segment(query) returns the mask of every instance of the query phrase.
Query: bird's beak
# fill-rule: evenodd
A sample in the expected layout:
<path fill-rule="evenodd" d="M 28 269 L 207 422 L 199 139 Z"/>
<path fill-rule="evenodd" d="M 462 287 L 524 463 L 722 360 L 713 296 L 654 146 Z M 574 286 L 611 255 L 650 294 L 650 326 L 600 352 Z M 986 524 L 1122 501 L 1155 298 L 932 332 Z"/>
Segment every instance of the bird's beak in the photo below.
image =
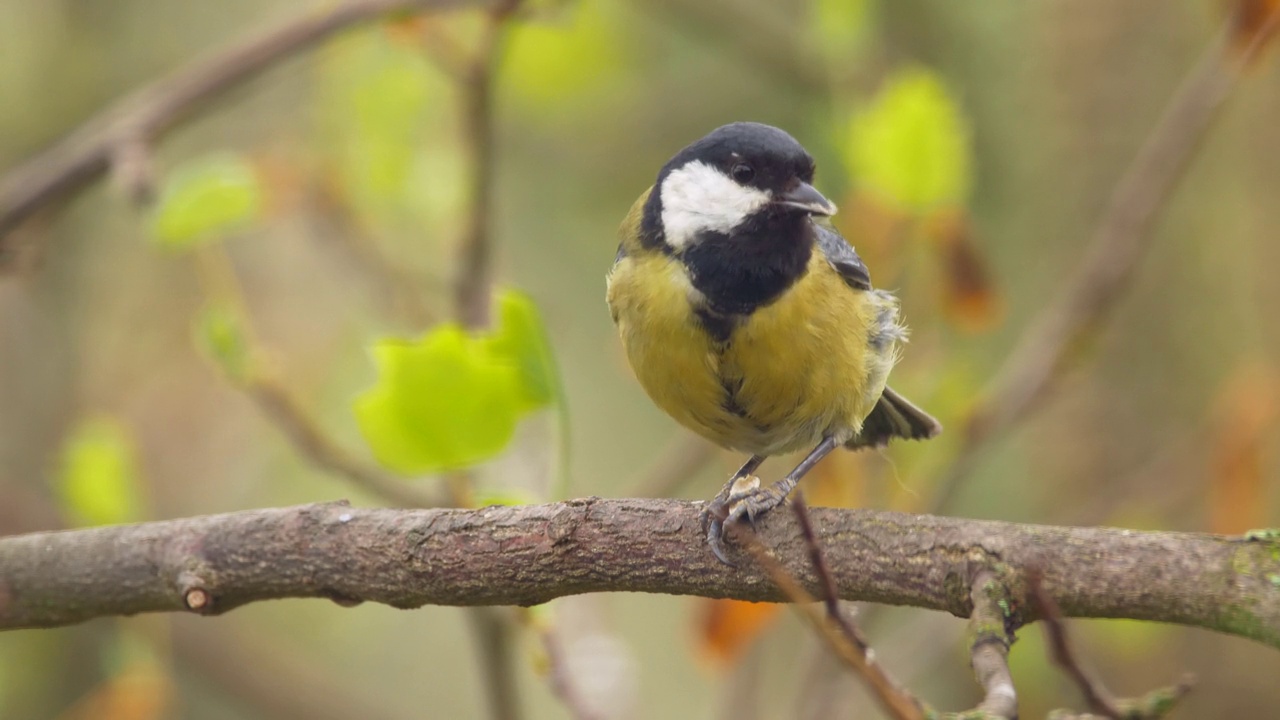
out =
<path fill-rule="evenodd" d="M 831 216 L 837 212 L 836 206 L 808 183 L 800 182 L 792 189 L 778 196 L 774 203 L 787 208 L 806 212 L 814 215 Z"/>

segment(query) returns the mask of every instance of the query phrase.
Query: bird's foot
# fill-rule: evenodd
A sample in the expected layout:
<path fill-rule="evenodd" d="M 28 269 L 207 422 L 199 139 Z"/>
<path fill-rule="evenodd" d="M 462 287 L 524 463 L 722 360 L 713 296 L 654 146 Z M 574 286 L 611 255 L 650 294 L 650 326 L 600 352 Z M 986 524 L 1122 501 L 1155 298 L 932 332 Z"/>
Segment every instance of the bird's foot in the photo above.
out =
<path fill-rule="evenodd" d="M 761 489 L 759 477 L 747 476 L 735 481 L 708 504 L 702 514 L 703 528 L 711 551 L 720 562 L 730 566 L 736 565 L 728 558 L 725 547 L 728 529 L 731 524 L 745 519 L 754 526 L 757 519 L 784 502 L 787 493 L 776 485 Z"/>

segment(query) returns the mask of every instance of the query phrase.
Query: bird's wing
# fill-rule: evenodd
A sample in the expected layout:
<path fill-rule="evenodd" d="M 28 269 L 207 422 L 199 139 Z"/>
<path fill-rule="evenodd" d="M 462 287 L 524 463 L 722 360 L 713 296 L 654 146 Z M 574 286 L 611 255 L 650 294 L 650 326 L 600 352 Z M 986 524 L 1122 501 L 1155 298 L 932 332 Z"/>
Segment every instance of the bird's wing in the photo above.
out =
<path fill-rule="evenodd" d="M 869 290 L 871 286 L 869 272 L 866 266 L 853 248 L 840 234 L 830 227 L 821 223 L 814 223 L 818 246 L 827 260 L 850 287 L 861 290 Z"/>

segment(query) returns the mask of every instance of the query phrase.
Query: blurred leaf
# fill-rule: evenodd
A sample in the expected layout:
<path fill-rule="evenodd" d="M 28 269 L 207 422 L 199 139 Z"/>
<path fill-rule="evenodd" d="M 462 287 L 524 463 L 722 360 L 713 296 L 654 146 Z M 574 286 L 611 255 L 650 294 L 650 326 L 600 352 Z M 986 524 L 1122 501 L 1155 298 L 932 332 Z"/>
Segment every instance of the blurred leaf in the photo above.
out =
<path fill-rule="evenodd" d="M 842 453 L 830 454 L 814 467 L 806 477 L 806 487 L 805 492 L 811 505 L 826 507 L 866 507 L 866 477 L 867 469 L 865 459 L 871 456 L 871 453 Z"/>
<path fill-rule="evenodd" d="M 898 246 L 908 226 L 908 218 L 898 211 L 885 205 L 863 188 L 850 193 L 839 205 L 841 212 L 833 218 L 835 226 L 848 239 L 871 270 L 873 284 L 879 287 L 892 287 L 896 285 L 907 256 Z"/>
<path fill-rule="evenodd" d="M 163 667 L 153 662 L 138 662 L 130 665 L 100 683 L 60 716 L 60 720 L 150 720 L 171 717 L 173 713 L 173 701 L 175 694 L 172 680 Z"/>
<path fill-rule="evenodd" d="M 510 358 L 519 369 L 521 378 L 520 386 L 523 410 L 528 411 L 547 406 L 554 400 L 557 392 L 558 378 L 546 333 L 536 307 L 530 298 L 516 291 L 505 290 L 498 293 L 496 308 L 498 323 L 496 330 L 487 340 L 489 350 L 497 356 Z"/>
<path fill-rule="evenodd" d="M 850 172 L 858 183 L 883 202 L 904 211 L 921 212 L 940 206 L 963 204 L 969 191 L 971 162 L 967 121 L 939 78 L 927 69 L 917 67 L 899 71 L 889 78 L 869 108 L 853 119 L 846 158 Z"/>
<path fill-rule="evenodd" d="M 160 246 L 184 250 L 195 244 L 219 239 L 226 234 L 250 224 L 260 216 L 263 204 L 262 191 L 253 166 L 242 157 L 231 154 L 217 154 L 184 163 L 172 172 L 166 179 L 153 215 L 151 238 Z"/>
<path fill-rule="evenodd" d="M 1272 17 L 1280 11 L 1280 0 L 1229 0 L 1233 17 L 1232 35 L 1235 46 L 1240 50 L 1247 48 L 1262 32 L 1267 32 L 1269 37 L 1265 38 L 1266 43 L 1272 41 L 1277 31 Z"/>
<path fill-rule="evenodd" d="M 622 41 L 606 13 L 606 4 L 600 0 L 581 0 L 570 4 L 562 3 L 543 10 L 531 19 L 515 24 L 511 29 L 502 65 L 498 74 L 499 82 L 532 110 L 545 112 L 548 118 L 562 118 L 569 107 L 590 108 L 585 97 L 594 92 L 608 89 L 612 78 L 616 79 L 621 61 Z M 576 98 L 579 102 L 565 106 Z"/>
<path fill-rule="evenodd" d="M 250 367 L 250 349 L 239 314 L 234 308 L 228 305 L 214 303 L 203 308 L 196 320 L 195 331 L 197 344 L 228 378 L 236 382 L 243 382 L 248 378 Z"/>
<path fill-rule="evenodd" d="M 452 214 L 464 200 L 456 143 L 448 142 L 454 108 L 446 100 L 451 92 L 445 79 L 430 63 L 419 44 L 404 41 L 403 33 L 422 30 L 423 21 L 407 20 L 388 31 L 377 28 L 370 31 L 350 33 L 327 45 L 321 62 L 321 151 L 326 154 L 341 197 L 363 221 L 379 223 L 410 214 L 420 224 L 434 224 L 437 217 Z M 438 136 L 427 147 L 427 138 Z"/>
<path fill-rule="evenodd" d="M 926 234 L 934 241 L 942 260 L 944 301 L 942 305 L 952 323 L 962 329 L 974 332 L 987 330 L 997 323 L 1003 312 L 1000 300 L 993 286 L 986 260 L 973 240 L 972 229 L 966 213 L 952 209 L 932 213 L 926 226 Z"/>
<path fill-rule="evenodd" d="M 1260 361 L 1250 361 L 1238 367 L 1219 392 L 1214 413 L 1212 447 L 1212 472 L 1210 493 L 1211 513 L 1211 531 L 1221 533 L 1234 534 L 1267 524 L 1264 511 L 1266 507 L 1266 453 L 1269 443 L 1274 442 L 1276 429 L 1280 420 L 1280 379 L 1273 367 Z"/>
<path fill-rule="evenodd" d="M 479 508 L 490 506 L 519 506 L 535 504 L 543 501 L 531 492 L 520 488 L 504 487 L 478 490 L 473 493 L 473 506 Z"/>
<path fill-rule="evenodd" d="M 57 481 L 61 507 L 70 524 L 78 526 L 108 525 L 135 522 L 144 519 L 144 503 L 140 487 L 135 451 L 126 429 L 115 420 L 105 416 L 85 420 L 74 430 L 62 448 L 60 470 Z"/>
<path fill-rule="evenodd" d="M 871 0 L 814 0 L 808 5 L 810 16 L 806 31 L 830 63 L 848 62 L 849 58 L 859 55 L 865 48 L 870 37 L 872 6 Z"/>
<path fill-rule="evenodd" d="M 700 607 L 700 617 L 696 640 L 697 647 L 701 654 L 719 667 L 729 666 L 739 660 L 750 645 L 775 619 L 781 606 L 775 603 L 756 603 L 736 600 L 699 598 L 697 602 Z"/>

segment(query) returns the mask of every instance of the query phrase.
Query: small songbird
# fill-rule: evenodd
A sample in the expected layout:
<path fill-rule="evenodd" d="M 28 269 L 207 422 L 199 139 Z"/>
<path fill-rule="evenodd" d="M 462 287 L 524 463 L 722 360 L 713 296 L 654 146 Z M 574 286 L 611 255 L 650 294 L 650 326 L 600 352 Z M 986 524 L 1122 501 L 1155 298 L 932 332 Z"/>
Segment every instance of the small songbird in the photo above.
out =
<path fill-rule="evenodd" d="M 765 124 L 738 122 L 721 127 L 677 153 L 659 172 L 656 183 L 637 200 L 620 229 L 620 245 L 608 279 L 607 300 L 631 366 L 651 400 L 678 422 L 721 447 L 752 454 L 704 510 L 703 521 L 711 551 L 726 564 L 725 533 L 730 522 L 755 519 L 782 503 L 804 474 L 834 449 L 882 446 L 892 438 L 927 439 L 942 431 L 939 422 L 885 385 L 906 338 L 894 295 L 871 286 L 868 270 L 851 245 L 825 221 L 837 208 L 813 187 L 814 159 L 788 133 Z M 807 457 L 780 481 L 762 489 L 753 474 L 767 456 L 812 448 Z"/>

